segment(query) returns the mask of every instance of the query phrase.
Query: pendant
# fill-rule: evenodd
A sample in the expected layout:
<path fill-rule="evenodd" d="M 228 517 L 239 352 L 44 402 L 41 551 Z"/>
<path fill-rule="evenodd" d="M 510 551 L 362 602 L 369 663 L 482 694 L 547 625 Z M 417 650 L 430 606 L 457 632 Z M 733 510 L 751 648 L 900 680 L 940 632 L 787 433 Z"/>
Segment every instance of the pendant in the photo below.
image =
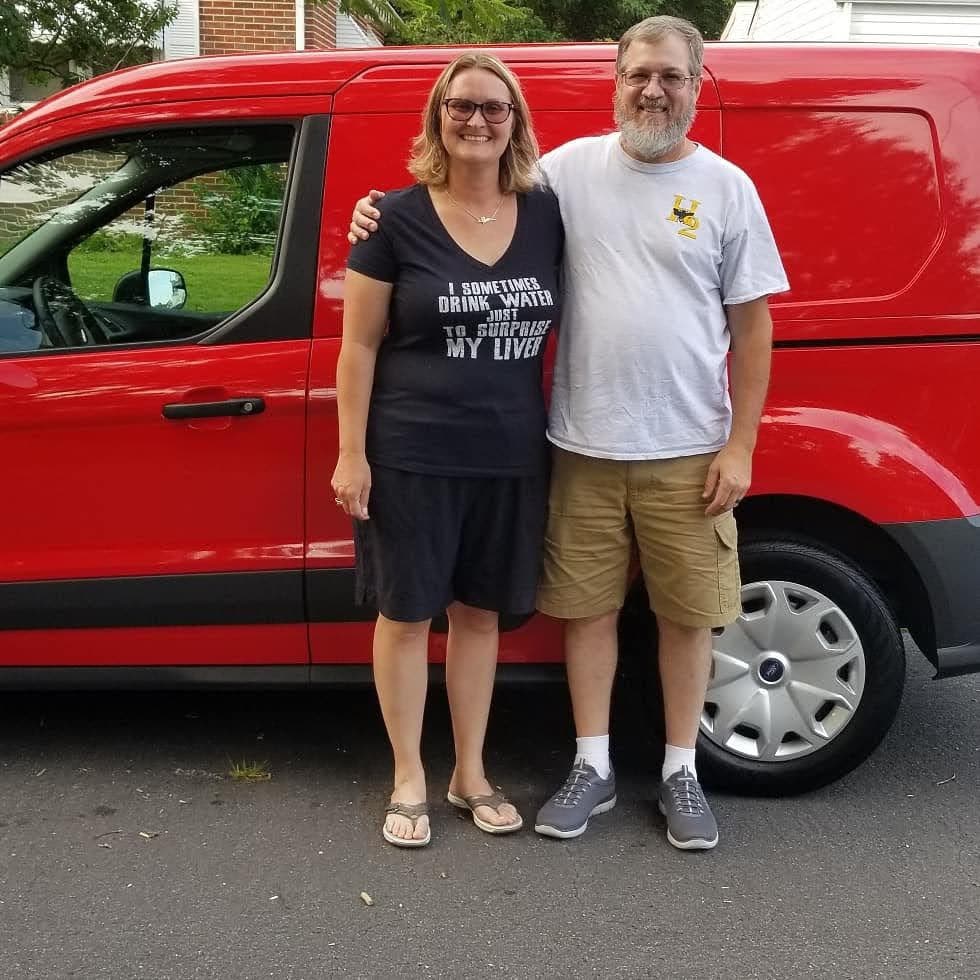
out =
<path fill-rule="evenodd" d="M 478 222 L 485 225 L 486 224 L 496 220 L 496 217 L 492 216 L 479 216 L 477 219 Z"/>

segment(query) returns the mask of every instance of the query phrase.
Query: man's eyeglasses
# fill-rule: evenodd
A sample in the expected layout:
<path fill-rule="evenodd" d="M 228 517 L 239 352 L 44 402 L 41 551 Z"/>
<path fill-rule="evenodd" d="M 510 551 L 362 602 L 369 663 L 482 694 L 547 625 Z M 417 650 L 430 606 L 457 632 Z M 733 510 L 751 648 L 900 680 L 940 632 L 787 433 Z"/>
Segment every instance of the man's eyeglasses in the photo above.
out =
<path fill-rule="evenodd" d="M 509 117 L 514 107 L 512 103 L 494 100 L 478 103 L 465 99 L 443 99 L 443 103 L 451 119 L 461 122 L 469 121 L 479 108 L 485 121 L 489 124 L 495 125 L 504 123 Z"/>
<path fill-rule="evenodd" d="M 670 70 L 663 72 L 652 72 L 640 70 L 632 70 L 619 73 L 625 85 L 632 88 L 642 89 L 647 87 L 653 78 L 657 78 L 662 90 L 669 92 L 676 92 L 682 90 L 688 82 L 698 76 L 691 74 L 684 74 L 678 71 Z"/>

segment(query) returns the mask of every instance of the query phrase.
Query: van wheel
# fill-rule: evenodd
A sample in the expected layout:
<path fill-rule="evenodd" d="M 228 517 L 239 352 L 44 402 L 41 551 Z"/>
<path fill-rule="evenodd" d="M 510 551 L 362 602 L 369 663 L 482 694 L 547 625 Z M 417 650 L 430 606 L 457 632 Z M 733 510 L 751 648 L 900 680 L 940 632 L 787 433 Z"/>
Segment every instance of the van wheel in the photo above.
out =
<path fill-rule="evenodd" d="M 791 540 L 755 540 L 744 544 L 740 552 L 742 579 L 742 611 L 736 623 L 715 633 L 713 667 L 702 718 L 698 747 L 699 772 L 710 785 L 738 792 L 771 795 L 795 793 L 822 787 L 853 769 L 873 751 L 891 726 L 900 703 L 905 677 L 905 656 L 901 634 L 890 607 L 874 582 L 846 560 L 811 543 Z"/>

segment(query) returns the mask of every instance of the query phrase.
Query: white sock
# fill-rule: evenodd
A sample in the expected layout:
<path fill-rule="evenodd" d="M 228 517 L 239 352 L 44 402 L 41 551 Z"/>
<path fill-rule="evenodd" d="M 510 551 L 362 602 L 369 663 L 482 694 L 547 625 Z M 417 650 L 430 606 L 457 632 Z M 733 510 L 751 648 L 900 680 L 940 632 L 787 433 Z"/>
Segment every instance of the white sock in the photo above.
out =
<path fill-rule="evenodd" d="M 576 738 L 576 749 L 575 764 L 583 762 L 593 767 L 602 780 L 608 778 L 611 768 L 609 753 L 609 734 L 599 736 L 593 736 Z"/>
<path fill-rule="evenodd" d="M 665 756 L 662 769 L 662 780 L 666 780 L 685 766 L 691 773 L 696 780 L 697 774 L 695 763 L 695 748 L 685 748 L 667 744 L 665 748 Z"/>

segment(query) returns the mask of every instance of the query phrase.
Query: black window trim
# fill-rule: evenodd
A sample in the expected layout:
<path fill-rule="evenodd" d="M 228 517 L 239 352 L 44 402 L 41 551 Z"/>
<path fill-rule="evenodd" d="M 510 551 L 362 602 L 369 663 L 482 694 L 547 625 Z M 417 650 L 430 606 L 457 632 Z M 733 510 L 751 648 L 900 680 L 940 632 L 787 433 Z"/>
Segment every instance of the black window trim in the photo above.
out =
<path fill-rule="evenodd" d="M 290 161 L 283 216 L 269 284 L 258 297 L 196 339 L 202 347 L 223 344 L 308 339 L 312 332 L 319 254 L 320 225 L 330 118 L 327 114 L 306 117 L 300 121 Z"/>

